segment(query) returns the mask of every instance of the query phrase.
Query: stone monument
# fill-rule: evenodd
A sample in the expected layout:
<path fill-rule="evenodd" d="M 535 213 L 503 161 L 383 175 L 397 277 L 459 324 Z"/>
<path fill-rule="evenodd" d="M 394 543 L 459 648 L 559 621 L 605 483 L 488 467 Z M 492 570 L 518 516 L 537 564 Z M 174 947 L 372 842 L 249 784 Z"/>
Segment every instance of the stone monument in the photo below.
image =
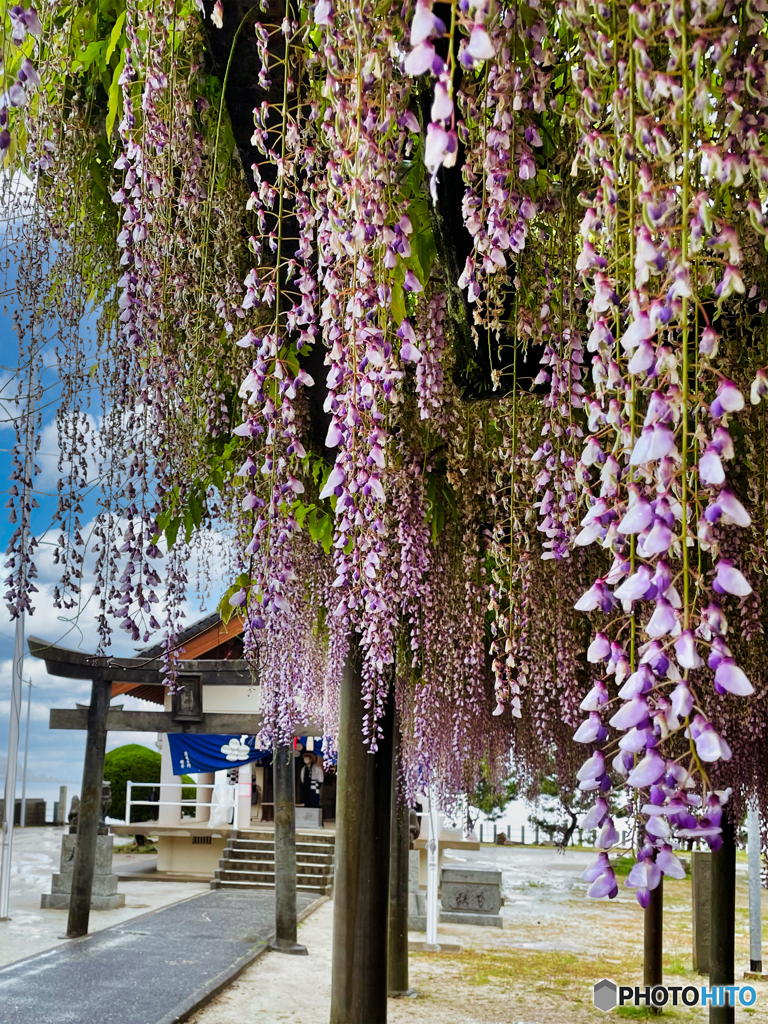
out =
<path fill-rule="evenodd" d="M 426 932 L 426 894 L 420 890 L 420 866 L 419 851 L 409 850 L 409 859 L 408 914 L 408 930 Z"/>
<path fill-rule="evenodd" d="M 114 836 L 108 834 L 108 827 L 104 820 L 111 803 L 111 784 L 105 781 L 102 791 L 102 802 L 91 903 L 91 908 L 97 910 L 115 909 L 125 905 L 125 895 L 117 892 L 117 875 L 112 873 L 113 844 Z M 69 815 L 69 833 L 62 836 L 62 843 L 59 873 L 55 873 L 52 878 L 52 892 L 41 894 L 41 909 L 68 909 L 70 897 L 79 812 L 79 798 L 74 795 Z"/>
<path fill-rule="evenodd" d="M 502 873 L 498 871 L 469 868 L 443 867 L 441 876 L 442 904 L 440 922 L 502 927 L 503 923 L 499 912 L 502 904 L 501 889 Z"/>

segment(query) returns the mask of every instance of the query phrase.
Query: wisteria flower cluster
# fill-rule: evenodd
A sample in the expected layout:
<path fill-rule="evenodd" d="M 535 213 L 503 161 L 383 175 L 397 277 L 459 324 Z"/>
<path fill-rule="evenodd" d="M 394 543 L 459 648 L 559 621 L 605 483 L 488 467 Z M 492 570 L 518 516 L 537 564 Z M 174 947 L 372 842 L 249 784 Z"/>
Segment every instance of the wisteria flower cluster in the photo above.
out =
<path fill-rule="evenodd" d="M 400 784 L 411 795 L 437 781 L 446 800 L 473 789 L 484 763 L 498 782 L 512 760 L 526 785 L 555 771 L 563 788 L 596 798 L 581 827 L 597 830 L 598 858 L 585 874 L 591 896 L 617 895 L 610 854 L 619 844 L 617 815 L 631 808 L 637 862 L 627 881 L 644 905 L 663 874 L 679 877 L 676 843 L 691 840 L 718 848 L 723 814 L 737 814 L 754 794 L 768 807 L 766 671 L 760 655 L 768 527 L 768 371 L 765 189 L 768 175 L 765 12 L 752 0 L 615 4 L 559 2 L 374 5 L 370 0 L 269 3 L 232 27 L 223 4 L 179 5 L 129 0 L 123 17 L 95 15 L 97 71 L 68 48 L 69 13 L 53 0 L 40 17 L 30 8 L 12 8 L 0 142 L 10 168 L 36 175 L 39 212 L 25 238 L 58 243 L 50 265 L 19 279 L 29 311 L 60 299 L 61 451 L 70 476 L 59 497 L 61 603 L 78 608 L 83 561 L 82 498 L 89 484 L 86 436 L 89 388 L 99 387 L 103 410 L 96 443 L 103 499 L 95 528 L 104 643 L 115 619 L 135 641 L 162 626 L 171 678 L 191 543 L 217 529 L 230 551 L 222 613 L 244 617 L 246 654 L 261 676 L 266 740 L 289 737 L 305 715 L 320 717 L 333 747 L 343 660 L 359 654 L 367 744 L 375 750 L 387 698 L 394 687 L 401 738 Z M 20 610 L 28 593 L 17 534 L 12 545 L 7 601 Z M 94 373 L 79 324 L 92 294 L 101 304 Z M 17 481 L 11 504 L 27 537 L 27 495 Z M 32 68 L 34 40 L 50 24 L 44 67 Z M 30 152 L 17 152 L 8 133 L 13 110 Z"/>

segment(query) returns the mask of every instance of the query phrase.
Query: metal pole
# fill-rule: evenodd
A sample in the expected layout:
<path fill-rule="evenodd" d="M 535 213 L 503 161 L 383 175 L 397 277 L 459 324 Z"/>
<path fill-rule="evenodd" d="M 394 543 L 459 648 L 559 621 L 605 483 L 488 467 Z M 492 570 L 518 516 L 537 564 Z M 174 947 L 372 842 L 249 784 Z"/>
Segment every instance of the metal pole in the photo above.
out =
<path fill-rule="evenodd" d="M 276 937 L 270 948 L 275 951 L 291 954 L 307 955 L 307 947 L 297 943 L 296 863 L 295 802 L 295 771 L 293 744 L 280 744 L 273 747 L 274 823 L 275 890 L 275 919 Z"/>
<path fill-rule="evenodd" d="M 87 934 L 88 928 L 101 808 L 104 766 L 107 734 L 107 720 L 111 695 L 111 683 L 105 682 L 100 673 L 92 679 L 91 701 L 88 709 L 86 746 L 73 868 L 73 873 L 66 936 L 71 939 Z"/>
<path fill-rule="evenodd" d="M 0 866 L 0 920 L 9 920 L 9 901 L 14 819 L 20 718 L 22 698 L 22 672 L 24 652 L 24 615 L 23 610 L 16 619 L 10 715 L 8 754 L 6 769 L 4 816 L 2 828 L 2 862 Z"/>
<path fill-rule="evenodd" d="M 762 973 L 761 907 L 761 847 L 759 813 L 756 803 L 749 807 L 747 819 L 748 831 L 748 866 L 749 890 L 750 959 L 750 972 Z"/>
<path fill-rule="evenodd" d="M 663 968 L 662 964 L 663 942 L 663 877 L 658 886 L 649 892 L 650 900 L 648 906 L 644 911 L 644 959 L 643 963 L 644 985 L 652 989 L 663 984 Z"/>
<path fill-rule="evenodd" d="M 398 800 L 396 770 L 393 771 L 390 885 L 388 967 L 388 993 L 390 997 L 409 995 L 408 942 L 409 860 L 410 843 L 409 820 L 409 809 L 405 800 Z M 398 729 L 395 740 L 399 757 L 400 737 Z"/>
<path fill-rule="evenodd" d="M 361 652 L 359 642 L 353 638 L 341 685 L 339 723 L 338 795 L 336 825 L 336 855 L 330 1024 L 387 1024 L 387 983 L 389 890 L 394 698 L 392 691 L 388 695 L 384 717 L 380 721 L 383 733 L 374 754 L 364 742 L 363 730 L 365 711 L 362 696 Z"/>
<path fill-rule="evenodd" d="M 6 770 L 4 816 L 2 831 L 2 858 L 0 862 L 0 920 L 7 920 L 9 916 L 10 881 L 12 853 L 20 718 L 22 699 L 22 676 L 24 656 L 25 620 L 23 605 L 19 610 L 16 618 L 10 713 L 8 755 Z M 25 444 L 22 485 L 20 553 L 22 558 L 26 557 L 29 537 L 32 477 L 34 472 L 33 453 L 35 422 L 34 415 L 37 348 L 36 343 L 30 350 L 28 388 L 26 403 Z M 15 327 L 21 343 L 21 326 L 15 319 Z M 27 578 L 23 561 L 20 570 L 22 577 Z"/>
<path fill-rule="evenodd" d="M 735 902 L 735 881 L 736 849 L 734 828 L 724 815 L 721 822 L 722 832 L 722 847 L 711 855 L 711 920 L 710 943 L 710 968 L 709 972 L 710 986 L 734 986 Z M 717 1006 L 710 1005 L 709 1024 L 735 1024 L 735 1011 L 733 1005 Z"/>
<path fill-rule="evenodd" d="M 434 950 L 439 949 L 438 940 L 438 895 L 439 841 L 437 803 L 434 790 L 430 787 L 429 797 L 427 856 L 427 907 L 426 948 Z"/>
<path fill-rule="evenodd" d="M 26 814 L 26 782 L 28 759 L 29 736 L 31 705 L 31 694 L 32 684 L 31 680 L 27 680 L 28 688 L 28 701 L 26 727 L 25 747 L 22 782 L 22 792 L 20 814 L 20 826 L 25 828 Z"/>

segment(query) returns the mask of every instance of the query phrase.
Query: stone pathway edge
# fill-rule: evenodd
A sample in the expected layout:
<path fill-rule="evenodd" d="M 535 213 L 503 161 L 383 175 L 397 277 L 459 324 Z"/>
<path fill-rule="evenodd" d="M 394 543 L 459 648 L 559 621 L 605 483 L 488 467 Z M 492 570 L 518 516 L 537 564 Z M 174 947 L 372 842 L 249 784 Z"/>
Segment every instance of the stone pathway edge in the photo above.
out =
<path fill-rule="evenodd" d="M 268 949 L 274 936 L 270 935 L 267 939 L 255 945 L 252 949 L 214 979 L 208 982 L 203 988 L 199 989 L 170 1013 L 158 1020 L 156 1024 L 181 1024 L 203 1007 L 235 980 Z M 298 913 L 297 920 L 299 924 L 332 898 L 328 896 L 321 896 Z"/>

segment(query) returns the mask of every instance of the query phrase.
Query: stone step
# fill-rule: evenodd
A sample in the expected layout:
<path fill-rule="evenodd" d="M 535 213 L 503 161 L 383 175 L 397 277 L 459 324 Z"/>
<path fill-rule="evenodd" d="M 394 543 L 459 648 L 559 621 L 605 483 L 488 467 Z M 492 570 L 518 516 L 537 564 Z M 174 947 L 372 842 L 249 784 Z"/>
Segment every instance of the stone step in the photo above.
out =
<path fill-rule="evenodd" d="M 214 878 L 210 883 L 211 889 L 274 890 L 274 883 L 238 881 L 231 881 Z M 330 895 L 332 889 L 332 885 L 307 885 L 297 883 L 297 891 L 312 894 L 317 896 Z"/>
<path fill-rule="evenodd" d="M 217 868 L 214 877 L 222 881 L 239 882 L 258 882 L 274 887 L 275 872 L 263 871 L 241 871 L 222 868 Z M 296 881 L 298 886 L 318 886 L 323 887 L 331 885 L 333 880 L 332 875 L 316 875 L 297 872 Z"/>
<path fill-rule="evenodd" d="M 296 838 L 297 842 L 307 842 L 320 843 L 326 845 L 335 845 L 336 836 L 332 834 L 325 835 L 320 832 L 308 832 L 296 831 Z M 272 831 L 242 830 L 238 830 L 233 834 L 233 838 L 254 841 L 265 841 L 272 842 L 274 833 Z"/>
<path fill-rule="evenodd" d="M 214 877 L 221 882 L 254 882 L 274 888 L 274 871 L 237 871 L 223 870 L 219 866 Z M 324 874 L 305 874 L 297 873 L 296 880 L 297 889 L 303 886 L 318 886 L 323 889 L 333 884 L 333 878 Z"/>
<path fill-rule="evenodd" d="M 222 858 L 218 869 L 232 871 L 264 872 L 274 874 L 274 861 L 250 860 L 233 860 L 226 858 Z M 297 875 L 320 875 L 330 877 L 333 873 L 333 868 L 329 865 L 306 864 L 297 860 Z"/>
<path fill-rule="evenodd" d="M 233 861 L 248 860 L 256 860 L 274 862 L 274 850 L 245 850 L 237 848 L 225 848 L 222 857 Z M 315 864 L 321 866 L 332 866 L 334 861 L 333 854 L 321 854 L 307 853 L 301 850 L 296 850 L 297 861 L 307 864 Z"/>
<path fill-rule="evenodd" d="M 239 849 L 259 849 L 270 850 L 274 849 L 274 841 L 246 839 L 236 837 L 229 840 L 228 848 Z M 297 850 L 303 850 L 308 853 L 316 853 L 326 855 L 332 855 L 335 850 L 335 844 L 321 843 L 316 843 L 306 840 L 297 840 L 296 845 Z"/>

